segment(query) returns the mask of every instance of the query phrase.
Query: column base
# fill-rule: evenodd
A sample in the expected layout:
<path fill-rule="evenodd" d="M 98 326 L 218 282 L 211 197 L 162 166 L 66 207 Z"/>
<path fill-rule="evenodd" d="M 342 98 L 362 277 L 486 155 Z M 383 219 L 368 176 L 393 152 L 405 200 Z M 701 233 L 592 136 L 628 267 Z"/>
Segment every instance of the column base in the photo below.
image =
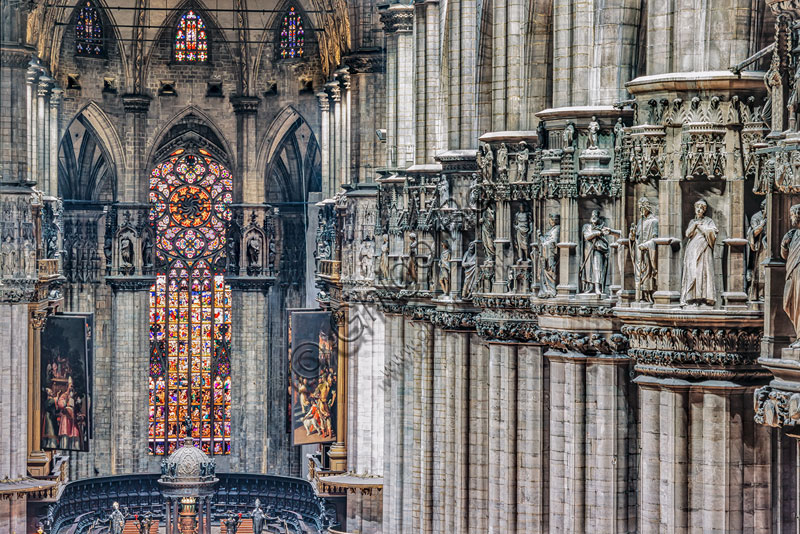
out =
<path fill-rule="evenodd" d="M 27 464 L 28 470 L 33 477 L 43 477 L 50 474 L 50 457 L 43 451 L 33 451 L 28 455 Z"/>
<path fill-rule="evenodd" d="M 347 452 L 345 444 L 340 442 L 336 442 L 331 447 L 328 453 L 330 461 L 330 471 L 336 471 L 343 472 L 347 470 Z"/>

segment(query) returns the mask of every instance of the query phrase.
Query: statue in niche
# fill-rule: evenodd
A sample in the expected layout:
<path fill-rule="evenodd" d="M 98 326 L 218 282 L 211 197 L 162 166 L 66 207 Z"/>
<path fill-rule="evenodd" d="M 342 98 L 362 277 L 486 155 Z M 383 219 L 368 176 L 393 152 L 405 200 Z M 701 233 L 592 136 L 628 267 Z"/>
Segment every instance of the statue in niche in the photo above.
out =
<path fill-rule="evenodd" d="M 374 244 L 372 240 L 366 237 L 361 243 L 359 251 L 359 265 L 361 278 L 366 279 L 371 279 L 373 274 L 374 248 Z"/>
<path fill-rule="evenodd" d="M 495 232 L 495 212 L 491 205 L 488 205 L 484 211 L 480 219 L 481 229 L 481 235 L 482 241 L 488 260 L 492 261 L 495 256 L 495 246 L 494 242 Z"/>
<path fill-rule="evenodd" d="M 516 279 L 515 274 L 512 267 L 508 266 L 507 270 L 506 283 L 506 292 L 510 293 L 515 291 Z"/>
<path fill-rule="evenodd" d="M 615 148 L 621 148 L 624 135 L 624 126 L 622 118 L 618 118 L 613 130 L 614 134 L 614 144 Z"/>
<path fill-rule="evenodd" d="M 32 274 L 36 274 L 36 251 L 30 240 L 26 239 L 23 246 L 23 250 L 21 255 L 22 265 L 22 273 L 26 278 L 30 278 Z"/>
<path fill-rule="evenodd" d="M 142 250 L 142 266 L 144 271 L 148 273 L 152 270 L 153 266 L 153 243 L 150 231 L 143 231 Z"/>
<path fill-rule="evenodd" d="M 606 226 L 605 219 L 600 214 L 599 210 L 592 210 L 590 222 L 585 224 L 582 229 L 582 234 L 584 241 L 584 256 L 580 272 L 584 292 L 598 295 L 605 294 L 608 269 L 609 246 L 608 237 L 611 233 L 617 235 L 621 233 Z"/>
<path fill-rule="evenodd" d="M 481 172 L 484 182 L 491 182 L 493 177 L 492 176 L 494 156 L 491 147 L 487 144 L 482 144 L 477 153 L 477 158 L 478 166 Z"/>
<path fill-rule="evenodd" d="M 255 501 L 254 508 L 250 514 L 252 521 L 252 528 L 253 534 L 261 534 L 263 533 L 265 518 L 266 517 L 260 505 L 260 500 L 257 498 Z"/>
<path fill-rule="evenodd" d="M 794 72 L 792 88 L 789 98 L 787 102 L 787 107 L 789 112 L 788 117 L 788 131 L 796 131 L 797 125 L 797 117 L 800 112 L 800 100 L 798 97 L 798 92 L 800 89 L 800 67 L 795 67 L 795 72 Z"/>
<path fill-rule="evenodd" d="M 713 306 L 716 300 L 714 282 L 715 273 L 713 252 L 718 230 L 713 220 L 705 215 L 709 206 L 705 200 L 701 199 L 694 203 L 696 217 L 690 221 L 685 234 L 688 239 L 685 249 L 682 281 L 681 288 L 681 301 L 682 305 L 693 304 L 703 304 Z"/>
<path fill-rule="evenodd" d="M 790 223 L 792 228 L 785 234 L 781 242 L 781 257 L 786 260 L 786 269 L 783 302 L 783 308 L 794 326 L 796 335 L 800 332 L 800 204 L 796 204 L 790 207 Z M 800 346 L 800 335 L 791 346 L 796 347 Z"/>
<path fill-rule="evenodd" d="M 276 250 L 276 246 L 274 241 L 270 241 L 268 245 L 268 268 L 270 273 L 275 273 Z"/>
<path fill-rule="evenodd" d="M 508 151 L 507 146 L 502 142 L 497 151 L 497 167 L 499 177 L 507 176 L 508 172 Z"/>
<path fill-rule="evenodd" d="M 592 119 L 588 125 L 588 138 L 589 143 L 588 150 L 596 150 L 598 146 L 600 126 L 598 122 L 596 116 L 592 116 Z"/>
<path fill-rule="evenodd" d="M 529 158 L 529 150 L 526 143 L 524 141 L 520 142 L 520 149 L 517 153 L 516 166 L 516 170 L 517 174 L 516 179 L 518 181 L 525 181 L 527 177 L 527 173 Z"/>
<path fill-rule="evenodd" d="M 532 231 L 532 227 L 530 215 L 521 203 L 514 218 L 515 243 L 516 263 L 521 263 L 527 260 L 528 256 L 529 244 L 530 235 Z"/>
<path fill-rule="evenodd" d="M 445 207 L 449 203 L 450 197 L 450 185 L 448 179 L 446 175 L 442 174 L 439 178 L 437 183 L 438 203 L 438 207 L 441 208 Z"/>
<path fill-rule="evenodd" d="M 125 522 L 125 515 L 120 511 L 118 502 L 113 502 L 112 507 L 112 511 L 108 519 L 109 523 L 109 531 L 113 534 L 122 534 L 124 528 Z"/>
<path fill-rule="evenodd" d="M 127 270 L 132 270 L 134 258 L 134 250 L 133 243 L 129 236 L 125 234 L 120 241 L 120 267 Z"/>
<path fill-rule="evenodd" d="M 407 282 L 416 285 L 418 281 L 417 261 L 418 247 L 417 235 L 413 232 L 409 234 L 409 248 L 408 261 L 406 271 L 406 278 Z"/>
<path fill-rule="evenodd" d="M 647 197 L 642 197 L 638 202 L 640 217 L 636 224 L 631 227 L 629 234 L 630 249 L 634 268 L 634 283 L 637 301 L 645 301 L 653 304 L 653 293 L 656 288 L 657 266 L 657 246 L 654 240 L 658 237 L 658 219 L 652 214 L 652 207 Z"/>
<path fill-rule="evenodd" d="M 573 147 L 575 130 L 574 124 L 571 122 L 567 124 L 562 132 L 562 143 L 564 149 L 571 148 Z"/>
<path fill-rule="evenodd" d="M 450 263 L 451 259 L 451 252 L 450 247 L 446 239 L 442 239 L 442 249 L 439 260 L 439 275 L 438 280 L 440 289 L 444 295 L 448 295 L 450 291 L 451 273 L 451 267 Z"/>
<path fill-rule="evenodd" d="M 385 280 L 389 280 L 390 276 L 389 269 L 389 251 L 388 234 L 383 234 L 382 239 L 380 259 L 379 268 L 379 272 L 381 279 Z"/>
<path fill-rule="evenodd" d="M 478 183 L 478 175 L 473 173 L 471 180 L 468 196 L 468 207 L 473 210 L 477 209 L 480 193 Z"/>
<path fill-rule="evenodd" d="M 766 198 L 761 202 L 761 209 L 751 217 L 750 224 L 746 235 L 750 251 L 750 265 L 748 270 L 747 277 L 749 283 L 748 292 L 748 298 L 752 301 L 764 300 L 764 269 L 763 262 L 767 260 L 769 256 L 768 254 L 766 228 L 767 221 L 766 216 Z"/>
<path fill-rule="evenodd" d="M 16 266 L 16 248 L 14 247 L 13 238 L 7 234 L 0 248 L 0 274 L 4 277 L 14 277 Z"/>
<path fill-rule="evenodd" d="M 560 239 L 560 215 L 552 212 L 549 216 L 550 229 L 543 235 L 539 233 L 538 240 L 540 251 L 540 258 L 541 286 L 538 295 L 541 298 L 551 298 L 556 296 L 556 287 L 558 283 L 559 252 L 557 246 Z"/>
<path fill-rule="evenodd" d="M 462 259 L 463 279 L 461 294 L 463 299 L 468 299 L 472 297 L 477 277 L 477 263 L 476 242 L 472 241 Z"/>
<path fill-rule="evenodd" d="M 256 233 L 252 233 L 247 241 L 246 247 L 247 269 L 249 275 L 258 274 L 261 266 L 261 239 Z"/>

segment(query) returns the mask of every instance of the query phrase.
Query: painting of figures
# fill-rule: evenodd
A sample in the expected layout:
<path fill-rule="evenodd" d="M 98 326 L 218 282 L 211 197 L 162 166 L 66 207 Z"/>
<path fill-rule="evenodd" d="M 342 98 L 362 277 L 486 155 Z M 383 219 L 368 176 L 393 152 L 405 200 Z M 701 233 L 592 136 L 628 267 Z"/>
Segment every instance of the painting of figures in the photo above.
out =
<path fill-rule="evenodd" d="M 88 344 L 91 338 L 90 325 L 85 316 L 72 316 L 56 315 L 48 318 L 41 335 L 41 380 L 42 448 L 48 450 L 88 451 L 89 443 L 90 414 L 89 405 L 89 349 Z"/>
<path fill-rule="evenodd" d="M 337 353 L 337 338 L 331 323 L 331 313 L 325 311 L 289 310 L 289 332 L 291 393 L 291 429 L 293 444 L 298 445 L 314 443 L 326 443 L 336 441 L 337 422 L 336 415 L 338 358 Z"/>

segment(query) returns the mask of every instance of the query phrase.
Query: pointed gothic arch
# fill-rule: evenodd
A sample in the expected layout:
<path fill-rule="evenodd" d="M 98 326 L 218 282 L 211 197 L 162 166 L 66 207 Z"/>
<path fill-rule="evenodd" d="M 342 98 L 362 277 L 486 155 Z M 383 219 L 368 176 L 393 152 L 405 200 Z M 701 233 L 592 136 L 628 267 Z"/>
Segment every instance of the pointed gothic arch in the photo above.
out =
<path fill-rule="evenodd" d="M 124 153 L 121 142 L 112 123 L 108 117 L 93 101 L 79 111 L 70 122 L 59 143 L 58 176 L 59 195 L 66 199 L 83 201 L 112 200 L 116 199 L 116 187 L 117 169 L 124 166 Z"/>
<path fill-rule="evenodd" d="M 287 106 L 278 115 L 267 130 L 259 150 L 258 167 L 265 169 L 265 186 L 267 201 L 306 201 L 309 191 L 321 191 L 321 152 L 311 126 L 297 110 L 291 106 Z"/>
<path fill-rule="evenodd" d="M 235 163 L 233 159 L 233 152 L 226 138 L 216 124 L 206 113 L 194 106 L 188 106 L 179 112 L 160 129 L 153 138 L 147 161 L 153 166 L 177 149 L 189 145 L 204 149 L 229 168 L 235 168 Z"/>

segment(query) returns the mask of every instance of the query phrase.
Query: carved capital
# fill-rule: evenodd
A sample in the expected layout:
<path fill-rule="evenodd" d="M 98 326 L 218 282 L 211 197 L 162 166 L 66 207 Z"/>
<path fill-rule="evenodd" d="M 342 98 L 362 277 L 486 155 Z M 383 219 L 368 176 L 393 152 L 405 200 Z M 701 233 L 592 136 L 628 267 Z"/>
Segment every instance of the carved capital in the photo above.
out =
<path fill-rule="evenodd" d="M 330 98 L 328 94 L 324 92 L 321 92 L 316 94 L 319 101 L 320 108 L 322 112 L 328 112 L 330 109 L 330 102 L 329 98 Z"/>
<path fill-rule="evenodd" d="M 413 28 L 414 14 L 414 9 L 413 5 L 395 4 L 381 12 L 380 18 L 386 32 L 389 33 L 411 32 Z"/>
<path fill-rule="evenodd" d="M 261 101 L 258 97 L 246 96 L 233 96 L 229 98 L 236 114 L 253 114 L 258 111 L 258 107 Z"/>
<path fill-rule="evenodd" d="M 149 96 L 141 94 L 127 94 L 122 96 L 123 106 L 126 113 L 146 113 L 148 112 L 151 99 Z"/>

